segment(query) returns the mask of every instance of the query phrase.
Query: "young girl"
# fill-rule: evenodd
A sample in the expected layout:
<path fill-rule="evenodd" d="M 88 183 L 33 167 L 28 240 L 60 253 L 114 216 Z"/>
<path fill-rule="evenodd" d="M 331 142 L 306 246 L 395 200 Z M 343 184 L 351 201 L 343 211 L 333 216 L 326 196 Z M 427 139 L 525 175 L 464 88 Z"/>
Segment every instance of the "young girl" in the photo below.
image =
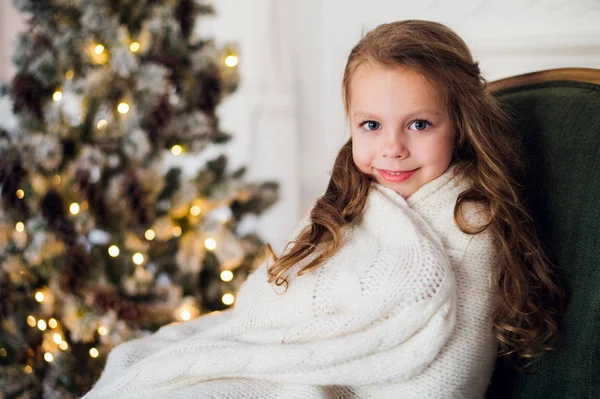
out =
<path fill-rule="evenodd" d="M 481 398 L 486 391 L 498 353 L 521 363 L 542 354 L 557 331 L 555 300 L 560 293 L 550 274 L 550 265 L 536 238 L 534 225 L 522 203 L 517 180 L 522 174 L 523 160 L 513 126 L 486 89 L 486 83 L 464 42 L 449 28 L 434 22 L 410 20 L 381 25 L 369 33 L 350 51 L 341 89 L 352 136 L 338 154 L 328 186 L 279 258 L 266 246 L 275 263 L 261 265 L 242 286 L 234 309 L 214 316 L 204 316 L 190 322 L 162 327 L 155 335 L 121 344 L 110 353 L 104 373 L 85 398 L 399 398 Z"/>

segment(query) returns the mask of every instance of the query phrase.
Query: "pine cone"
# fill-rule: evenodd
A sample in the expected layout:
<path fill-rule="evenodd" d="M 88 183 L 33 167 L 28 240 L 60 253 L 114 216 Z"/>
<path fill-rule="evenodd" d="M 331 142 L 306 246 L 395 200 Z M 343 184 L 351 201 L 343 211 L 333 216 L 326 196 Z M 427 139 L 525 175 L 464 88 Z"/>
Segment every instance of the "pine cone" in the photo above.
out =
<path fill-rule="evenodd" d="M 64 256 L 59 284 L 61 289 L 66 292 L 77 292 L 82 286 L 91 268 L 91 258 L 85 247 L 80 243 L 69 248 Z"/>
<path fill-rule="evenodd" d="M 197 10 L 194 0 L 180 0 L 175 10 L 175 17 L 179 23 L 181 29 L 182 35 L 186 40 L 189 39 L 191 33 L 193 28 L 194 22 L 196 18 Z"/>
<path fill-rule="evenodd" d="M 143 193 L 134 170 L 130 169 L 125 173 L 123 185 L 124 185 L 124 191 L 129 200 L 130 208 L 135 214 L 138 223 L 143 226 L 147 226 L 149 222 L 148 212 L 144 205 L 143 198 Z"/>
<path fill-rule="evenodd" d="M 198 76 L 193 89 L 193 104 L 195 108 L 205 112 L 210 116 L 214 116 L 216 107 L 221 100 L 221 98 L 223 91 L 223 82 L 221 77 L 217 68 L 215 67 L 213 71 L 208 70 L 202 73 L 202 75 Z"/>
<path fill-rule="evenodd" d="M 75 181 L 78 186 L 87 200 L 95 216 L 96 222 L 97 224 L 102 225 L 108 218 L 108 213 L 102 192 L 102 188 L 100 184 L 90 183 L 90 170 L 78 169 L 75 176 Z"/>
<path fill-rule="evenodd" d="M 37 118 L 41 120 L 43 119 L 42 106 L 42 98 L 46 93 L 44 92 L 42 83 L 37 80 L 33 76 L 26 73 L 19 73 L 13 78 L 11 88 L 13 99 L 13 112 L 17 114 L 27 110 L 33 113 Z"/>
<path fill-rule="evenodd" d="M 5 273 L 0 273 L 0 322 L 9 315 L 12 311 L 12 305 L 16 291 L 15 285 L 11 280 L 7 272 L 3 272 Z"/>
<path fill-rule="evenodd" d="M 143 127 L 148 133 L 148 137 L 152 145 L 154 151 L 162 149 L 164 144 L 163 130 L 173 115 L 173 111 L 168 99 L 168 95 L 162 95 L 152 108 L 149 114 L 144 118 Z"/>
<path fill-rule="evenodd" d="M 12 151 L 8 151 L 0 156 L 0 187 L 2 187 L 0 194 L 2 202 L 6 208 L 10 209 L 21 219 L 26 219 L 29 215 L 29 210 L 25 201 L 18 199 L 15 192 L 21 187 L 21 183 L 26 179 L 26 172 L 22 167 L 17 155 L 15 155 Z"/>
<path fill-rule="evenodd" d="M 59 194 L 53 190 L 49 190 L 40 202 L 40 206 L 43 217 L 45 218 L 51 230 L 56 233 L 65 244 L 68 247 L 74 246 L 77 238 L 77 234 L 73 223 L 66 218 L 66 213 L 63 201 Z"/>
<path fill-rule="evenodd" d="M 133 325 L 137 325 L 146 321 L 147 316 L 137 304 L 130 300 L 123 298 L 118 292 L 110 290 L 101 290 L 94 293 L 94 302 L 96 306 L 106 312 L 110 310 L 114 310 L 119 318 L 122 319 L 128 323 Z"/>

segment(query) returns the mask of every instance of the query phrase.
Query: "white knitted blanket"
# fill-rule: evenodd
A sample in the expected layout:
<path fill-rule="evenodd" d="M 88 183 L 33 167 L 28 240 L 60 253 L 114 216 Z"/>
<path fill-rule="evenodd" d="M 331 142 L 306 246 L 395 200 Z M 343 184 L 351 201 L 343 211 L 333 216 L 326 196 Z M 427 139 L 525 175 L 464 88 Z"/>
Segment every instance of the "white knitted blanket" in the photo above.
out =
<path fill-rule="evenodd" d="M 450 262 L 441 241 L 421 216 L 410 208 L 401 196 L 389 188 L 373 183 L 363 214 L 350 226 L 343 229 L 344 239 L 341 249 L 320 268 L 302 276 L 295 275 L 308 258 L 293 267 L 288 276 L 290 287 L 282 296 L 268 283 L 265 262 L 252 274 L 239 290 L 235 308 L 217 315 L 207 315 L 186 323 L 165 326 L 153 335 L 119 345 L 110 352 L 103 375 L 84 399 L 183 398 L 312 398 L 353 397 L 335 393 L 335 386 L 363 386 L 402 382 L 421 372 L 438 354 L 453 331 L 456 317 L 456 285 Z"/>

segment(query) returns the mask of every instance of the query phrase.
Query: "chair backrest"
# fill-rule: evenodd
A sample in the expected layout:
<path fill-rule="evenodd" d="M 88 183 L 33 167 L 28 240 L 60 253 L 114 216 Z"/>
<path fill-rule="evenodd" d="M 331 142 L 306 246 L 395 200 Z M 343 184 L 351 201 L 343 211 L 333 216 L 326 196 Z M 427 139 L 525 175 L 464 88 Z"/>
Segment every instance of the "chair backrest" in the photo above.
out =
<path fill-rule="evenodd" d="M 524 75 L 495 82 L 488 87 L 516 119 L 529 162 L 527 184 L 528 197 L 526 204 L 531 211 L 540 231 L 540 237 L 547 249 L 549 257 L 558 268 L 566 290 L 568 303 L 562 329 L 561 340 L 556 350 L 545 355 L 531 374 L 516 373 L 499 359 L 486 398 L 600 398 L 600 69 L 569 68 Z"/>

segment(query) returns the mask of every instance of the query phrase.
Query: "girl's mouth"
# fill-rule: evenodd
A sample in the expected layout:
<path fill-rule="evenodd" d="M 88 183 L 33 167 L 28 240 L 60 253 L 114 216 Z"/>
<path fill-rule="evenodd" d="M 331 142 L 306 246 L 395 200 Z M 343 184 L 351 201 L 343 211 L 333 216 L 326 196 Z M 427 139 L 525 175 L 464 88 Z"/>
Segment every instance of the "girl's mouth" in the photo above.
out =
<path fill-rule="evenodd" d="M 410 178 L 419 168 L 413 170 L 400 172 L 391 171 L 376 169 L 377 171 L 384 180 L 395 183 L 404 181 Z"/>

